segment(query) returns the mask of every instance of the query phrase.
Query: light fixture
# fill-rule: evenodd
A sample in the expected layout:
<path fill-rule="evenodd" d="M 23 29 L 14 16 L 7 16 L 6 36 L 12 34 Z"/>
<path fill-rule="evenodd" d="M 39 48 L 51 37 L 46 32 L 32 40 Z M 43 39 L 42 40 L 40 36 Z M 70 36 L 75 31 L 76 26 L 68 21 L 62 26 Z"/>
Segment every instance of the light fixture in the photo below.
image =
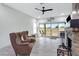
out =
<path fill-rule="evenodd" d="M 72 14 L 76 14 L 78 12 L 76 11 L 72 11 Z"/>

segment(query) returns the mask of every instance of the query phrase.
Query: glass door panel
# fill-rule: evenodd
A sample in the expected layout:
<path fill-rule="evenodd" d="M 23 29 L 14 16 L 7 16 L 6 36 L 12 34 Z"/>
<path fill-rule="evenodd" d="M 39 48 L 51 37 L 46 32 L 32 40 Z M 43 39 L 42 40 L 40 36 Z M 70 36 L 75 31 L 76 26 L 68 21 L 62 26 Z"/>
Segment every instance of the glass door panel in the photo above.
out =
<path fill-rule="evenodd" d="M 59 29 L 60 33 L 61 31 L 65 31 L 65 24 L 64 23 L 60 23 L 59 25 Z"/>
<path fill-rule="evenodd" d="M 53 28 L 52 31 L 52 35 L 51 36 L 59 37 L 59 29 L 57 28 Z"/>
<path fill-rule="evenodd" d="M 45 31 L 44 30 L 44 24 L 39 24 L 39 31 L 41 36 L 43 36 Z"/>
<path fill-rule="evenodd" d="M 51 24 L 46 24 L 46 36 L 50 36 L 51 34 Z"/>
<path fill-rule="evenodd" d="M 52 31 L 51 37 L 52 36 L 58 37 L 59 35 L 59 29 L 57 28 L 59 28 L 58 24 L 55 23 L 51 25 Z"/>

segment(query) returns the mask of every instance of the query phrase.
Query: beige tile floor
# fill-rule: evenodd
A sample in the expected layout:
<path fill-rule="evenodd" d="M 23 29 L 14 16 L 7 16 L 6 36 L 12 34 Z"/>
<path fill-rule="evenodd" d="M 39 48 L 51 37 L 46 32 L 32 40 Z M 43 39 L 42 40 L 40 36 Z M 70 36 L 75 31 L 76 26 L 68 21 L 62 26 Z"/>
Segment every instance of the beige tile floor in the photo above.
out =
<path fill-rule="evenodd" d="M 44 38 L 43 36 L 43 38 L 41 37 L 37 39 L 35 44 L 32 50 L 31 55 L 32 56 L 57 56 L 57 50 L 59 44 L 60 46 L 60 42 L 61 40 L 59 38 L 55 39 Z M 11 45 L 5 47 L 1 49 L 0 50 L 0 56 L 15 56 L 14 50 L 13 49 Z"/>
<path fill-rule="evenodd" d="M 42 39 L 42 37 L 38 39 L 37 40 L 32 50 L 31 55 L 32 56 L 57 56 L 57 50 L 59 44 L 60 46 L 60 42 L 61 40 L 59 38 L 55 39 L 44 38 L 44 36 Z"/>

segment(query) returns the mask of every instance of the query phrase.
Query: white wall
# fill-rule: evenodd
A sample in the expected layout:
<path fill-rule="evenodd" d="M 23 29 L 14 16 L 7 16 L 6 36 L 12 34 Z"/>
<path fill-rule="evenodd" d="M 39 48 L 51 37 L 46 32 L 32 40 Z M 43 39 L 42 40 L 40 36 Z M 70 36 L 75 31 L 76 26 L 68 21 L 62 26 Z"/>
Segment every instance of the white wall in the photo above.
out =
<path fill-rule="evenodd" d="M 4 5 L 0 4 L 0 48 L 5 47 L 5 46 L 10 44 L 10 42 L 9 33 L 14 32 L 18 32 L 16 31 L 20 32 L 18 31 L 25 31 L 27 30 L 31 33 L 29 34 L 33 33 L 33 29 L 32 26 L 33 28 L 32 23 L 32 17 L 29 16 L 18 11 L 8 7 Z"/>

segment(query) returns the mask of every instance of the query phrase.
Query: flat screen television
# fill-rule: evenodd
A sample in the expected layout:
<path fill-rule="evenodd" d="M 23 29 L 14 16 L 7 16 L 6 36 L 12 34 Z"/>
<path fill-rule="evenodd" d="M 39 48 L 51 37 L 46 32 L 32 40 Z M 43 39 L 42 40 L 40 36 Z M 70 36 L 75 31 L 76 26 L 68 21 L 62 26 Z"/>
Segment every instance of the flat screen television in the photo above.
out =
<path fill-rule="evenodd" d="M 73 28 L 79 28 L 79 19 L 72 19 L 70 22 L 70 27 Z"/>

